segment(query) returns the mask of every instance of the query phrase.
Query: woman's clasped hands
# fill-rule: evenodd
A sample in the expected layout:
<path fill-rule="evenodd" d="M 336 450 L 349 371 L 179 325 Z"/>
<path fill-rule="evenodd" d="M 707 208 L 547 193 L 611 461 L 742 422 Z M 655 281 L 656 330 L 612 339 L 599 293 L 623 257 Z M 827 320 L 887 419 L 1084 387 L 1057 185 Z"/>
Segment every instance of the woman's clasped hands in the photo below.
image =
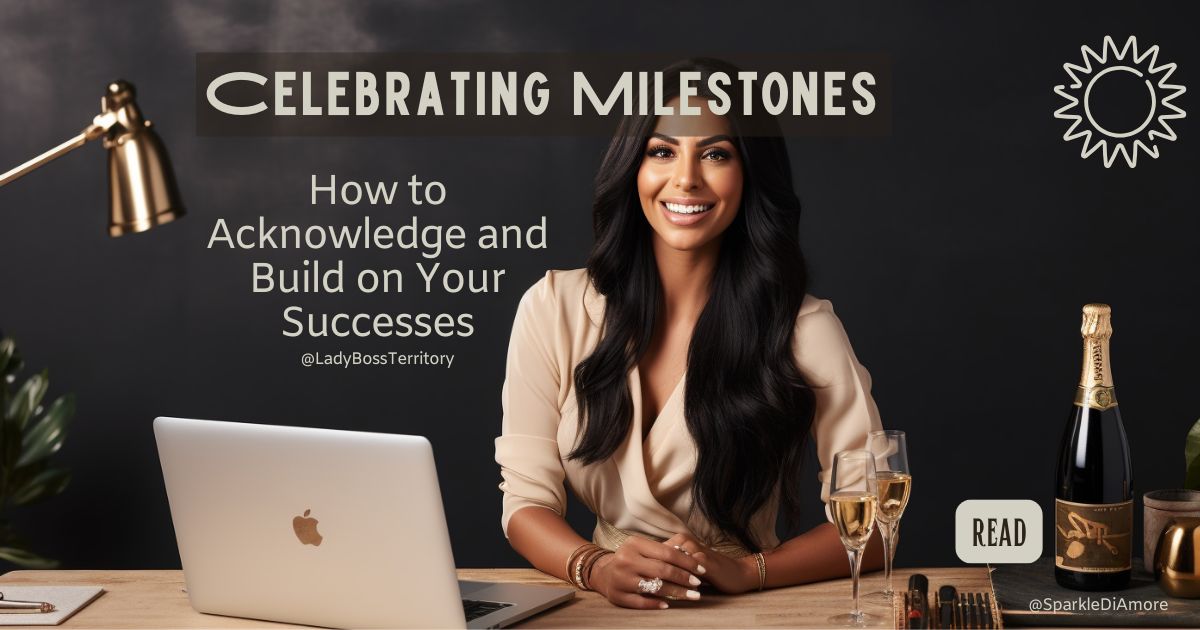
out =
<path fill-rule="evenodd" d="M 752 562 L 731 558 L 704 545 L 691 535 L 678 534 L 665 541 L 657 542 L 638 537 L 630 537 L 615 553 L 602 557 L 591 570 L 590 583 L 594 589 L 618 606 L 641 609 L 668 608 L 669 604 L 664 600 L 700 600 L 700 584 L 707 583 L 723 593 L 743 593 L 758 587 L 757 566 Z"/>

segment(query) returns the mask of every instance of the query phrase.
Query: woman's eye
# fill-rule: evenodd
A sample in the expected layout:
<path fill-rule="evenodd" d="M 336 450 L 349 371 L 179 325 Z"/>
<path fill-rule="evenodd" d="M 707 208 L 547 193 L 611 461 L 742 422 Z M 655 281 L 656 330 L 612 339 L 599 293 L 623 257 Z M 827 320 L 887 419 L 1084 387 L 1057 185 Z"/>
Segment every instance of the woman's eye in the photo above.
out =
<path fill-rule="evenodd" d="M 720 161 L 730 159 L 731 156 L 729 152 L 719 149 L 715 149 L 703 155 L 705 160 Z"/>
<path fill-rule="evenodd" d="M 667 158 L 672 157 L 673 153 L 668 147 L 662 146 L 656 146 L 649 149 L 647 153 L 647 156 L 655 158 Z"/>

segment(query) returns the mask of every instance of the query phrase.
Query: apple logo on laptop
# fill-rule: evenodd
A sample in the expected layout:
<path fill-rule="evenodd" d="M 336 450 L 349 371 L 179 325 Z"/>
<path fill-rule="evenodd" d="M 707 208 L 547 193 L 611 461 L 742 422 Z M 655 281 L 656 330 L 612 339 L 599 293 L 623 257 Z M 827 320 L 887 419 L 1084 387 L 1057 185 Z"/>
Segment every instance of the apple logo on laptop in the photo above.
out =
<path fill-rule="evenodd" d="M 308 545 L 319 546 L 322 542 L 323 538 L 317 529 L 318 519 L 309 517 L 311 509 L 306 509 L 302 516 L 296 516 L 293 520 L 293 528 L 298 539 L 304 544 Z"/>

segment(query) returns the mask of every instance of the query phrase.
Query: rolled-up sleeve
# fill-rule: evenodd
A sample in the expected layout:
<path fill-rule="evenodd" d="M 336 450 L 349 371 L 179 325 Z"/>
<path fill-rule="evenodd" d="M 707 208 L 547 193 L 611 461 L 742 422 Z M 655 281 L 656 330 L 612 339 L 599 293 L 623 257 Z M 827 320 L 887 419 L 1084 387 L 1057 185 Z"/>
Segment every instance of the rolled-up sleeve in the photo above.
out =
<path fill-rule="evenodd" d="M 794 333 L 795 353 L 798 368 L 814 392 L 815 410 L 812 428 L 820 467 L 821 499 L 826 505 L 826 516 L 832 521 L 828 506 L 833 459 L 839 451 L 866 448 L 868 432 L 882 429 L 879 413 L 871 394 L 871 376 L 857 359 L 843 326 L 827 300 L 816 300 L 816 310 L 802 309 L 803 314 L 798 317 Z"/>
<path fill-rule="evenodd" d="M 496 439 L 496 460 L 501 468 L 503 500 L 502 527 L 507 538 L 509 520 L 518 510 L 531 506 L 547 508 L 563 516 L 566 507 L 565 476 L 557 440 L 559 423 L 562 376 L 554 349 L 554 341 L 561 333 L 561 318 L 554 292 L 553 276 L 549 273 L 524 294 L 519 306 L 510 339 L 502 397 L 503 412 L 502 435 Z"/>

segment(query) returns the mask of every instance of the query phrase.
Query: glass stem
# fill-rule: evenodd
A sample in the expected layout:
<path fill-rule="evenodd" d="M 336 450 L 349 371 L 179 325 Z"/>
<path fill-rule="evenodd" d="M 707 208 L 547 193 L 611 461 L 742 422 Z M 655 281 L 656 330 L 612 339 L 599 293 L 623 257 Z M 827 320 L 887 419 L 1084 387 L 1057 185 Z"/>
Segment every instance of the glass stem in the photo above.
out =
<path fill-rule="evenodd" d="M 862 549 L 852 549 L 848 551 L 851 566 L 852 580 L 853 609 L 851 614 L 857 619 L 861 619 L 862 613 L 859 603 L 859 580 L 862 557 Z"/>
<path fill-rule="evenodd" d="M 890 530 L 889 534 L 890 540 L 890 547 L 887 558 L 888 558 L 887 562 L 889 581 L 889 586 L 890 588 L 891 573 L 893 569 L 894 561 L 894 557 L 898 546 L 899 528 L 900 521 L 898 519 L 890 525 Z"/>
<path fill-rule="evenodd" d="M 890 597 L 893 595 L 892 573 L 895 544 L 894 543 L 894 533 L 896 530 L 897 523 L 887 523 L 885 522 L 881 528 L 881 537 L 884 548 L 884 581 L 885 579 L 884 593 Z"/>

